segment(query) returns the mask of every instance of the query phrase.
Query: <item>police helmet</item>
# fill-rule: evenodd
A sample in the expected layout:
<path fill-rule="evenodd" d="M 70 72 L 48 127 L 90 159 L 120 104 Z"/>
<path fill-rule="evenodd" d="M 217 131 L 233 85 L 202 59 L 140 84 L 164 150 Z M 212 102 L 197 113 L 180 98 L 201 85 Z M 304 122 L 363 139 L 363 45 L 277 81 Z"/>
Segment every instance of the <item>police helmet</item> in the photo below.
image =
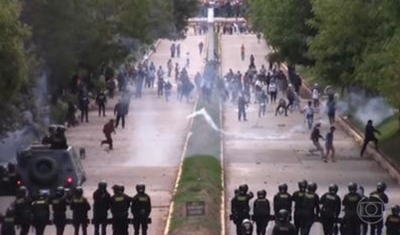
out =
<path fill-rule="evenodd" d="M 329 187 L 329 192 L 335 194 L 338 192 L 338 186 L 335 184 L 331 184 Z"/>
<path fill-rule="evenodd" d="M 98 184 L 98 188 L 101 189 L 106 189 L 107 188 L 107 184 L 105 180 L 101 180 Z"/>
<path fill-rule="evenodd" d="M 298 186 L 300 190 L 305 190 L 307 188 L 308 182 L 305 180 L 300 181 L 298 182 Z"/>
<path fill-rule="evenodd" d="M 116 184 L 112 186 L 112 189 L 114 192 L 115 193 L 120 191 L 120 188 L 118 184 Z"/>
<path fill-rule="evenodd" d="M 349 192 L 353 192 L 352 193 L 357 191 L 357 184 L 352 182 L 350 182 L 348 186 L 348 187 Z"/>
<path fill-rule="evenodd" d="M 308 191 L 313 193 L 316 192 L 317 188 L 317 184 L 313 182 L 311 182 L 307 185 L 307 189 Z"/>
<path fill-rule="evenodd" d="M 377 185 L 377 191 L 380 192 L 384 192 L 385 191 L 387 187 L 385 183 L 383 182 L 379 182 Z"/>
<path fill-rule="evenodd" d="M 74 191 L 76 196 L 82 196 L 83 195 L 83 191 L 82 187 L 78 186 L 79 187 L 76 187 Z"/>
<path fill-rule="evenodd" d="M 244 219 L 241 226 L 242 226 L 242 231 L 244 235 L 249 235 L 253 234 L 253 223 L 248 219 Z"/>
<path fill-rule="evenodd" d="M 49 194 L 48 191 L 42 190 L 39 192 L 39 199 L 44 199 L 48 198 Z"/>
<path fill-rule="evenodd" d="M 22 187 L 19 187 L 17 191 L 17 195 L 20 196 L 25 197 L 27 193 L 27 188 L 24 186 L 20 186 Z"/>
<path fill-rule="evenodd" d="M 391 210 L 393 215 L 399 215 L 400 211 L 400 206 L 399 205 L 396 205 L 392 206 Z"/>
<path fill-rule="evenodd" d="M 247 192 L 246 187 L 245 185 L 240 185 L 238 189 L 239 191 L 239 193 L 246 193 Z"/>
<path fill-rule="evenodd" d="M 13 217 L 14 215 L 14 211 L 12 207 L 8 207 L 10 208 L 7 208 L 5 215 L 8 217 Z"/>
<path fill-rule="evenodd" d="M 50 133 L 54 132 L 57 128 L 57 126 L 53 124 L 48 127 L 48 132 Z"/>
<path fill-rule="evenodd" d="M 259 190 L 257 193 L 257 197 L 261 199 L 264 199 L 266 196 L 267 192 L 264 190 Z"/>
<path fill-rule="evenodd" d="M 278 186 L 279 193 L 280 192 L 286 193 L 288 189 L 288 188 L 287 184 L 282 184 Z"/>
<path fill-rule="evenodd" d="M 246 194 L 247 193 L 249 189 L 249 186 L 247 184 L 243 184 Z"/>
<path fill-rule="evenodd" d="M 281 209 L 278 213 L 278 221 L 282 223 L 288 222 L 289 220 L 289 216 L 290 216 L 288 211 L 284 209 Z"/>
<path fill-rule="evenodd" d="M 136 191 L 139 193 L 145 193 L 145 188 L 146 188 L 144 184 L 140 183 L 142 184 L 137 184 L 136 187 Z"/>
<path fill-rule="evenodd" d="M 59 196 L 63 196 L 65 193 L 65 188 L 62 186 L 58 186 L 56 190 L 56 195 Z"/>
<path fill-rule="evenodd" d="M 239 195 L 239 189 L 235 189 L 234 192 L 235 197 L 237 195 Z"/>

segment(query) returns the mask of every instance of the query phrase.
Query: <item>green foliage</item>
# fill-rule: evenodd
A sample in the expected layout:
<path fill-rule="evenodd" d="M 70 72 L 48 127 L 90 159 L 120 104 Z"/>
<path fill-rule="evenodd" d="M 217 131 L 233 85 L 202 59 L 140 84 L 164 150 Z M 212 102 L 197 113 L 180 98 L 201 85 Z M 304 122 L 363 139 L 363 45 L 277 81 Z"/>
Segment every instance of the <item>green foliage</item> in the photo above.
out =
<path fill-rule="evenodd" d="M 307 25 L 307 21 L 313 17 L 311 10 L 311 5 L 310 0 L 299 0 L 295 1 L 291 0 L 250 0 L 250 19 L 254 28 L 263 32 L 271 46 L 273 46 L 279 55 L 277 58 L 282 58 L 290 64 L 302 64 L 306 65 L 313 64 L 307 54 L 308 48 L 307 41 L 316 33 L 313 29 Z"/>

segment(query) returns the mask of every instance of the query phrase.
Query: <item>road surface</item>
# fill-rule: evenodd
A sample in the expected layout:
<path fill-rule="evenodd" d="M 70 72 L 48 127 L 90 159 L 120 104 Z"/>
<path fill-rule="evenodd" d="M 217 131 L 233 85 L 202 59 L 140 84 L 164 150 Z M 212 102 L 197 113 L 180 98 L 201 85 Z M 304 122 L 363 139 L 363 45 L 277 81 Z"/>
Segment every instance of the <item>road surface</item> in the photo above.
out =
<path fill-rule="evenodd" d="M 132 98 L 129 113 L 126 119 L 125 129 L 118 128 L 114 137 L 114 150 L 109 151 L 107 146 L 100 147 L 100 142 L 104 137 L 102 131 L 103 126 L 113 115 L 113 105 L 118 101 L 117 97 L 107 103 L 107 117 L 97 117 L 97 111 L 89 112 L 89 123 L 83 123 L 77 127 L 68 129 L 67 134 L 69 144 L 77 148 L 86 147 L 86 157 L 83 163 L 86 171 L 88 180 L 83 186 L 85 196 L 89 198 L 92 204 L 91 196 L 99 181 L 104 179 L 108 182 L 110 194 L 112 185 L 119 183 L 124 184 L 126 193 L 132 197 L 135 193 L 135 184 L 143 182 L 147 187 L 147 193 L 151 196 L 153 208 L 151 216 L 153 222 L 150 226 L 148 235 L 157 235 L 162 234 L 164 229 L 172 192 L 181 158 L 189 121 L 186 117 L 193 112 L 194 100 L 188 103 L 176 99 L 176 87 L 175 78 L 169 80 L 175 85 L 169 103 L 163 98 L 157 98 L 156 88 L 143 90 L 143 98 L 139 99 Z M 195 74 L 203 69 L 204 61 L 204 55 L 199 55 L 197 44 L 205 40 L 205 36 L 189 36 L 183 41 L 174 42 L 181 43 L 181 58 L 172 60 L 173 64 L 177 62 L 183 67 L 186 59 L 185 55 L 189 51 L 191 59 L 191 66 L 188 71 L 192 80 Z M 166 72 L 166 63 L 170 57 L 170 49 L 171 41 L 162 40 L 155 53 L 150 56 L 149 60 L 154 62 L 157 70 L 160 64 Z M 50 226 L 46 230 L 46 234 L 55 234 L 54 227 Z M 72 226 L 68 226 L 64 234 L 73 234 Z M 93 227 L 89 225 L 88 233 L 93 234 Z M 133 227 L 130 225 L 130 234 L 133 234 Z M 107 232 L 111 234 L 111 225 Z"/>
<path fill-rule="evenodd" d="M 400 203 L 399 187 L 377 163 L 367 158 L 359 159 L 359 146 L 339 128 L 335 133 L 335 139 L 334 143 L 336 148 L 337 162 L 323 163 L 319 156 L 311 155 L 308 150 L 313 147 L 309 138 L 310 133 L 307 129 L 304 122 L 304 116 L 298 112 L 289 113 L 289 117 L 280 116 L 274 117 L 274 105 L 267 104 L 267 113 L 265 117 L 258 118 L 258 104 L 251 104 L 248 110 L 248 122 L 238 122 L 237 107 L 229 102 L 224 104 L 224 131 L 228 134 L 224 135 L 224 150 L 225 170 L 227 182 L 225 190 L 227 203 L 233 196 L 234 189 L 240 184 L 247 183 L 254 193 L 262 189 L 266 189 L 268 199 L 272 200 L 273 196 L 277 193 L 277 186 L 281 183 L 288 183 L 290 193 L 297 190 L 297 181 L 304 179 L 318 183 L 317 193 L 321 195 L 326 192 L 329 184 L 334 183 L 339 184 L 339 193 L 342 197 L 347 191 L 347 184 L 352 181 L 363 185 L 367 194 L 376 188 L 376 183 L 380 181 L 386 182 L 388 186 L 387 192 L 390 198 L 390 205 Z M 258 45 L 256 35 L 244 34 L 242 35 L 222 35 L 221 43 L 222 49 L 222 70 L 224 75 L 232 68 L 235 73 L 239 70 L 244 74 L 249 65 L 249 55 L 254 54 L 257 70 L 263 64 L 267 67 L 269 63 L 265 62 L 265 57 L 270 51 L 264 41 Z M 329 125 L 327 120 L 321 119 L 323 136 L 328 131 Z M 246 58 L 243 62 L 240 57 L 240 48 L 243 43 L 246 49 Z M 227 220 L 229 235 L 235 235 L 233 223 Z M 323 232 L 318 229 L 313 229 L 313 234 L 319 234 Z M 301 107 L 304 107 L 307 101 L 303 99 Z M 226 215 L 230 214 L 229 202 Z M 316 120 L 321 118 L 321 115 L 317 115 Z M 389 206 L 386 211 L 391 211 Z"/>

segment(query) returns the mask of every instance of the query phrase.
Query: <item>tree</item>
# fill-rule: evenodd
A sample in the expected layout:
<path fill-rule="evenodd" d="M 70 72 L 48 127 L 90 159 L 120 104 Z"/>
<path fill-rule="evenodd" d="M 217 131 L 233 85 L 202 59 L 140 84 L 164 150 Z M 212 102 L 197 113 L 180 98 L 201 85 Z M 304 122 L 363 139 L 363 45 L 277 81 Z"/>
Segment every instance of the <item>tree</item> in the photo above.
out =
<path fill-rule="evenodd" d="M 30 84 L 30 62 L 28 53 L 25 51 L 24 44 L 29 35 L 29 30 L 19 22 L 19 8 L 18 1 L 14 0 L 7 0 L 5 1 L 0 1 L 0 65 L 0 111 L 0 136 L 4 136 L 5 133 L 14 129 L 23 120 L 23 116 L 21 114 L 25 107 L 23 104 L 24 97 L 20 95 L 20 91 L 25 91 L 26 87 Z"/>
<path fill-rule="evenodd" d="M 282 58 L 291 65 L 299 64 L 308 65 L 312 64 L 312 60 L 308 57 L 308 40 L 316 34 L 315 29 L 309 27 L 307 23 L 313 16 L 311 9 L 311 4 L 310 0 L 299 0 L 295 1 L 291 0 L 250 0 L 250 20 L 255 29 L 263 32 L 268 42 L 275 50 L 279 55 L 276 57 Z"/>

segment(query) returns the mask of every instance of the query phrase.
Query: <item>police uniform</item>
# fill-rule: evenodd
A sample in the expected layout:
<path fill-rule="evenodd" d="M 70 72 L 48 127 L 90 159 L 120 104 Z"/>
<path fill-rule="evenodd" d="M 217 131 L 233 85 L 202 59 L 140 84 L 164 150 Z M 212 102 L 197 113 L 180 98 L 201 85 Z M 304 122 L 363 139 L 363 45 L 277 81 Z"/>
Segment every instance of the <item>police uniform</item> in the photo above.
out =
<path fill-rule="evenodd" d="M 66 198 L 62 195 L 59 194 L 54 197 L 51 201 L 52 208 L 53 214 L 53 224 L 55 225 L 56 229 L 56 234 L 59 235 L 63 235 L 66 223 L 66 217 L 67 203 Z"/>
<path fill-rule="evenodd" d="M 273 229 L 272 234 L 273 235 L 294 235 L 297 233 L 294 225 L 290 223 L 289 219 L 290 215 L 289 212 L 283 209 L 276 214 L 276 222 Z"/>
<path fill-rule="evenodd" d="M 274 197 L 274 214 L 276 215 L 278 214 L 280 210 L 284 209 L 284 210 L 288 211 L 289 215 L 291 214 L 292 208 L 292 198 L 290 194 L 286 192 L 287 188 L 286 190 L 278 192 Z"/>
<path fill-rule="evenodd" d="M 151 200 L 149 196 L 145 193 L 137 193 L 132 199 L 131 207 L 131 211 L 133 215 L 134 233 L 135 235 L 139 235 L 140 227 L 142 230 L 142 235 L 146 235 L 147 233 L 149 218 L 149 216 L 151 212 Z"/>
<path fill-rule="evenodd" d="M 341 210 L 341 200 L 339 196 L 332 192 L 328 192 L 323 195 L 320 200 L 321 208 L 321 222 L 323 226 L 324 234 L 328 235 L 333 234 L 333 230 L 335 222 L 336 222 Z"/>
<path fill-rule="evenodd" d="M 116 235 L 128 235 L 128 211 L 130 206 L 131 200 L 132 199 L 123 193 L 117 193 L 119 194 L 114 194 L 111 198 L 110 207 L 113 218 L 112 217 L 113 234 Z"/>
<path fill-rule="evenodd" d="M 360 228 L 361 222 L 359 216 L 357 212 L 357 208 L 361 199 L 361 195 L 356 192 L 357 188 L 357 185 L 355 185 L 355 189 L 352 189 L 349 193 L 345 195 L 343 199 L 342 204 L 344 207 L 343 228 L 344 232 L 348 235 L 359 235 L 360 233 Z M 350 186 L 349 184 L 349 188 L 350 190 Z"/>
<path fill-rule="evenodd" d="M 31 211 L 31 202 L 27 196 L 23 195 L 18 195 L 17 193 L 17 197 L 14 202 L 13 206 L 15 210 L 15 223 L 20 226 L 21 230 L 20 231 L 20 235 L 27 235 L 29 231 L 32 216 Z"/>
<path fill-rule="evenodd" d="M 371 229 L 370 234 L 373 235 L 380 235 L 382 234 L 383 222 L 384 204 L 387 204 L 389 200 L 388 201 L 388 196 L 382 191 L 380 191 L 376 190 L 370 194 L 369 201 L 369 203 L 373 203 L 380 206 L 376 206 L 377 210 L 376 212 L 375 210 L 371 213 L 374 213 L 375 217 L 374 220 L 376 221 L 371 221 L 370 228 Z"/>
<path fill-rule="evenodd" d="M 399 235 L 400 233 L 400 218 L 399 213 L 400 209 L 397 205 L 392 208 L 392 214 L 387 217 L 385 222 L 386 230 L 386 234 L 389 235 Z"/>
<path fill-rule="evenodd" d="M 256 225 L 256 234 L 259 235 L 265 235 L 266 233 L 266 228 L 268 224 L 270 215 L 270 203 L 266 197 L 266 193 L 264 194 L 265 191 L 262 191 L 258 193 L 258 198 L 254 201 L 253 208 L 253 221 L 255 221 Z"/>
<path fill-rule="evenodd" d="M 99 235 L 100 233 L 100 224 L 101 226 L 102 234 L 105 235 L 106 233 L 107 221 L 108 211 L 110 208 L 111 196 L 107 191 L 106 189 L 102 190 L 103 189 L 97 189 L 93 194 L 93 198 L 94 202 L 93 207 L 93 221 L 95 229 L 95 235 Z"/>
<path fill-rule="evenodd" d="M 301 230 L 301 227 L 305 227 L 303 226 L 304 214 L 304 210 L 303 201 L 306 191 L 307 183 L 308 182 L 304 180 L 298 183 L 299 187 L 299 190 L 294 192 L 292 196 L 292 199 L 295 205 L 294 208 L 294 224 L 296 228 L 297 232 L 298 235 Z"/>
<path fill-rule="evenodd" d="M 314 192 L 307 192 L 305 195 L 303 200 L 304 212 L 305 217 L 304 218 L 304 223 L 302 229 L 302 234 L 308 235 L 313 224 L 319 213 L 319 196 Z"/>
<path fill-rule="evenodd" d="M 49 221 L 50 215 L 50 211 L 49 204 L 44 195 L 40 195 L 38 199 L 32 202 L 32 214 L 33 218 L 32 223 L 36 231 L 36 235 L 43 235 L 46 227 Z"/>
<path fill-rule="evenodd" d="M 243 186 L 245 185 L 239 187 L 239 194 L 235 196 L 235 197 L 232 201 L 232 206 L 231 211 L 233 216 L 233 220 L 236 225 L 236 229 L 237 235 L 241 235 L 241 226 L 244 219 L 249 219 L 250 217 L 250 210 L 249 201 L 253 198 L 252 194 L 247 194 L 246 190 Z"/>
<path fill-rule="evenodd" d="M 82 230 L 82 234 L 85 235 L 87 234 L 88 216 L 88 212 L 91 208 L 86 198 L 81 195 L 77 196 L 76 196 L 72 199 L 70 207 L 73 213 L 72 217 L 72 221 L 74 228 L 74 234 L 77 235 L 79 234 L 79 229 L 81 226 Z"/>

